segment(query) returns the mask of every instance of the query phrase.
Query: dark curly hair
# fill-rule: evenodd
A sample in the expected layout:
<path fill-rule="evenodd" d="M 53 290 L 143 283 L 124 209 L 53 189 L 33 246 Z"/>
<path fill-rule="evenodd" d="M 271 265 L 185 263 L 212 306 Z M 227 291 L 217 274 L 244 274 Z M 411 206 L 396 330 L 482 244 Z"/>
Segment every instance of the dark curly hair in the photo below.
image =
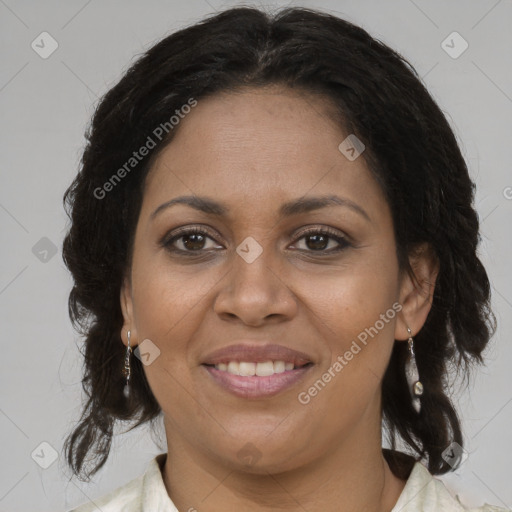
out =
<path fill-rule="evenodd" d="M 467 377 L 474 363 L 483 363 L 482 353 L 496 329 L 496 319 L 490 308 L 490 283 L 478 255 L 479 221 L 473 205 L 475 187 L 449 123 L 422 83 L 413 67 L 400 55 L 357 26 L 329 14 L 305 8 L 288 8 L 272 14 L 253 8 L 240 7 L 224 11 L 162 39 L 139 58 L 101 99 L 88 128 L 80 171 L 64 195 L 64 205 L 71 222 L 63 244 L 63 258 L 75 281 L 69 297 L 69 314 L 75 328 L 85 337 L 83 389 L 88 397 L 79 422 L 65 440 L 66 460 L 75 475 L 86 481 L 107 461 L 117 420 L 130 420 L 134 427 L 157 419 L 161 410 L 147 382 L 140 360 L 133 358 L 130 400 L 123 397 L 124 378 L 121 370 L 126 349 L 121 340 L 123 321 L 119 291 L 131 265 L 134 234 L 144 191 L 145 178 L 160 150 L 168 144 L 179 127 L 168 128 L 170 117 L 185 104 L 219 92 L 277 84 L 308 94 L 319 94 L 331 100 L 337 109 L 331 113 L 346 132 L 355 134 L 367 146 L 363 156 L 391 207 L 400 269 L 413 274 L 407 257 L 420 244 L 429 243 L 440 265 L 430 312 L 422 329 L 415 337 L 417 364 L 425 389 L 419 415 L 412 406 L 404 370 L 408 344 L 396 342 L 382 384 L 382 414 L 392 448 L 383 451 L 394 474 L 405 479 L 415 460 L 427 459 L 431 474 L 442 474 L 453 469 L 441 456 L 452 441 L 464 446 L 459 417 L 447 393 L 451 366 Z M 148 158 L 141 160 L 119 183 L 111 178 L 164 122 L 168 127 Z M 402 441 L 415 456 L 395 450 L 397 439 Z"/>

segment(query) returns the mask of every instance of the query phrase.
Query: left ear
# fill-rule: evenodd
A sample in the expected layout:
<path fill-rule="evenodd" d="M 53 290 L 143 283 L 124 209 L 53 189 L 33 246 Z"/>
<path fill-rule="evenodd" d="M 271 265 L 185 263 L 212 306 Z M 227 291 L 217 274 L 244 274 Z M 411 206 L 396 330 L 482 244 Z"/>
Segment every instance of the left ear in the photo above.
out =
<path fill-rule="evenodd" d="M 120 334 L 122 342 L 127 346 L 127 331 L 130 330 L 131 334 L 130 338 L 132 349 L 138 344 L 138 335 L 136 327 L 133 309 L 133 303 L 131 289 L 131 280 L 127 275 L 123 279 L 123 283 L 120 292 L 120 303 L 124 321 Z"/>
<path fill-rule="evenodd" d="M 401 315 L 397 316 L 397 321 L 395 325 L 395 339 L 400 340 L 407 340 L 409 336 L 406 326 L 410 327 L 413 336 L 417 334 L 423 326 L 430 311 L 432 304 L 436 280 L 439 272 L 439 260 L 433 248 L 426 242 L 419 245 L 412 250 L 409 255 L 409 260 L 413 275 L 409 272 L 404 272 L 401 279 L 399 297 L 399 301 L 402 306 Z"/>

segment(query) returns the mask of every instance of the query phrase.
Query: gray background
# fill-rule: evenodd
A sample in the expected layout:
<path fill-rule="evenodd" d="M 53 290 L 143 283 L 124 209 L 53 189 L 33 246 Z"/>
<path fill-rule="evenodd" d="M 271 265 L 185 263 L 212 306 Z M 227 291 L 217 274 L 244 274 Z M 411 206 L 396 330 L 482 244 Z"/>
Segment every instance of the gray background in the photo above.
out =
<path fill-rule="evenodd" d="M 0 360 L 0 430 L 1 436 L 0 511 L 60 511 L 106 493 L 142 473 L 151 458 L 166 449 L 155 444 L 145 427 L 116 438 L 108 464 L 89 485 L 72 479 L 63 459 L 62 442 L 79 417 L 81 397 L 81 359 L 67 313 L 67 297 L 72 283 L 60 256 L 67 221 L 62 206 L 62 195 L 76 173 L 84 140 L 84 131 L 98 98 L 114 84 L 135 57 L 168 33 L 195 22 L 207 14 L 238 3 L 212 0 L 168 1 L 45 1 L 0 0 L 0 29 L 2 64 L 0 71 L 1 147 L 0 225 L 1 229 L 0 310 L 2 353 Z M 320 8 L 359 24 L 403 54 L 414 65 L 455 129 L 478 189 L 477 207 L 482 223 L 481 257 L 488 270 L 493 287 L 493 303 L 500 327 L 487 352 L 486 366 L 480 368 L 468 393 L 454 389 L 461 412 L 469 456 L 457 472 L 441 478 L 466 504 L 475 506 L 485 502 L 512 507 L 511 469 L 512 393 L 509 368 L 512 361 L 512 274 L 510 270 L 512 204 L 511 145 L 512 75 L 509 60 L 512 50 L 512 5 L 510 0 L 456 1 L 397 0 L 389 1 L 326 1 L 289 3 Z M 59 43 L 56 51 L 44 60 L 30 45 L 45 30 Z M 470 46 L 457 59 L 447 54 L 441 44 L 455 30 Z M 51 462 L 52 446 L 59 458 L 45 470 L 40 465 Z M 461 40 L 448 40 L 454 51 L 461 50 Z"/>

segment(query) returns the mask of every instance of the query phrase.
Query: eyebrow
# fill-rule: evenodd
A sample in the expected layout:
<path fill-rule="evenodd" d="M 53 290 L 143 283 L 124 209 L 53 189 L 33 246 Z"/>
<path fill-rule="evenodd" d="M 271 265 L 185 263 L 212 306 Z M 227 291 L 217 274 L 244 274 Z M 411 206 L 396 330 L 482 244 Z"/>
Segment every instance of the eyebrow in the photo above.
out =
<path fill-rule="evenodd" d="M 371 222 L 370 218 L 366 211 L 360 206 L 351 200 L 334 195 L 327 195 L 318 197 L 302 198 L 284 203 L 279 210 L 279 217 L 282 218 L 309 212 L 331 206 L 343 206 L 349 208 Z M 180 196 L 164 203 L 157 207 L 150 217 L 151 221 L 164 210 L 176 204 L 183 204 L 207 214 L 218 216 L 225 216 L 230 210 L 225 206 L 207 197 L 201 196 Z"/>

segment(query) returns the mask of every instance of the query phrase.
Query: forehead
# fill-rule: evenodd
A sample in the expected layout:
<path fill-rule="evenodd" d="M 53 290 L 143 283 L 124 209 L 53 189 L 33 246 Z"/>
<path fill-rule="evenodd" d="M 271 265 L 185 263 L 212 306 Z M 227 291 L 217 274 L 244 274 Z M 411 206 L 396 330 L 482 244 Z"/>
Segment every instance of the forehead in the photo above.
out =
<path fill-rule="evenodd" d="M 376 209 L 382 208 L 384 199 L 379 187 L 369 171 L 363 157 L 351 161 L 340 151 L 339 146 L 349 134 L 344 132 L 341 119 L 336 123 L 333 103 L 321 96 L 282 88 L 275 88 L 249 89 L 232 93 L 223 93 L 199 100 L 197 106 L 181 119 L 171 143 L 161 151 L 148 176 L 143 205 L 149 208 L 184 194 L 214 197 L 237 208 L 242 201 L 245 208 L 255 211 L 302 196 L 337 193 L 355 201 L 364 197 L 366 203 L 373 203 Z"/>

